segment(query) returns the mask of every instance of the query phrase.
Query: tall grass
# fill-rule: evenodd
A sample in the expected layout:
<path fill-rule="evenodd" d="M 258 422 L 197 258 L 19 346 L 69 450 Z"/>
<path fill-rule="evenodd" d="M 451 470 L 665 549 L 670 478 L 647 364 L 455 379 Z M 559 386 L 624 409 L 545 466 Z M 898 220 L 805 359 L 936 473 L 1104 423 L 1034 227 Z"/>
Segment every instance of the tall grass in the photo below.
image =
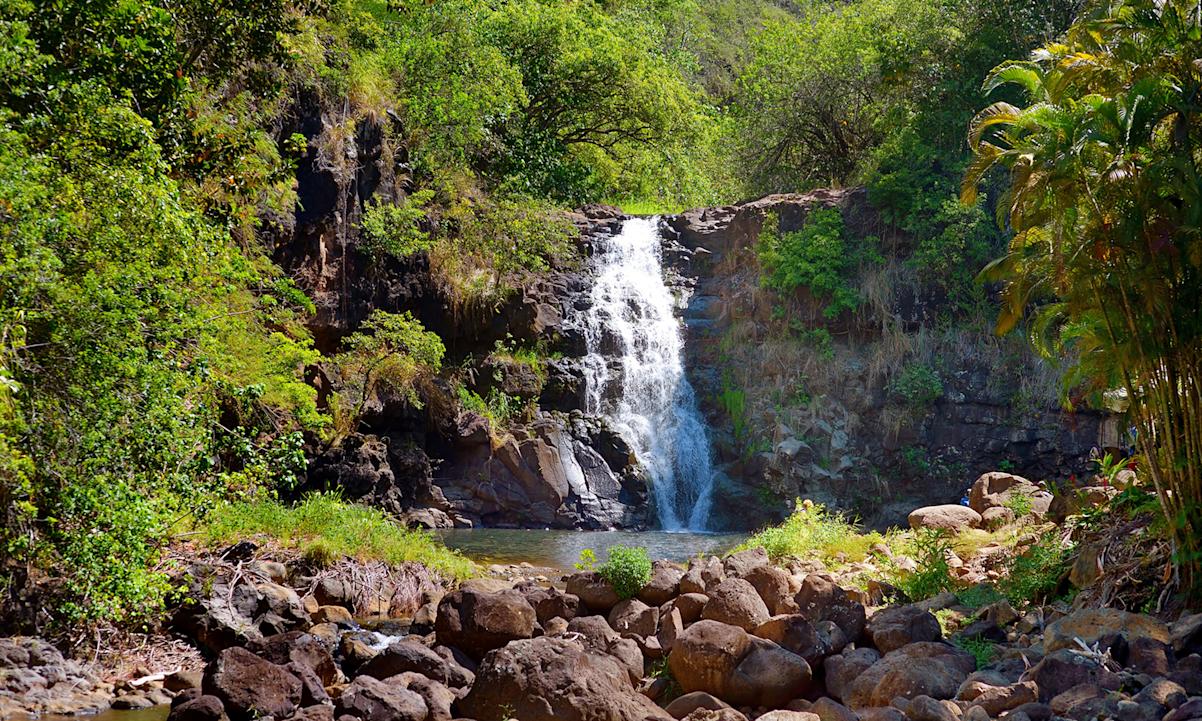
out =
<path fill-rule="evenodd" d="M 780 525 L 766 528 L 752 536 L 735 550 L 763 547 L 774 561 L 789 558 L 809 559 L 815 558 L 829 564 L 841 561 L 856 562 L 864 560 L 870 553 L 872 546 L 886 541 L 886 537 L 875 531 L 860 533 L 858 526 L 841 513 L 829 511 L 821 504 L 804 503 L 799 499 L 796 511 Z"/>
<path fill-rule="evenodd" d="M 222 505 L 209 514 L 200 529 L 202 539 L 212 546 L 222 545 L 257 536 L 265 536 L 285 547 L 298 549 L 309 558 L 330 560 L 345 556 L 362 561 L 381 561 L 391 564 L 410 562 L 420 563 L 451 578 L 462 579 L 475 575 L 477 570 L 473 562 L 444 546 L 428 532 L 407 529 L 394 521 L 381 510 L 344 502 L 334 493 L 316 493 L 307 496 L 298 504 L 290 506 L 274 501 L 239 502 Z"/>

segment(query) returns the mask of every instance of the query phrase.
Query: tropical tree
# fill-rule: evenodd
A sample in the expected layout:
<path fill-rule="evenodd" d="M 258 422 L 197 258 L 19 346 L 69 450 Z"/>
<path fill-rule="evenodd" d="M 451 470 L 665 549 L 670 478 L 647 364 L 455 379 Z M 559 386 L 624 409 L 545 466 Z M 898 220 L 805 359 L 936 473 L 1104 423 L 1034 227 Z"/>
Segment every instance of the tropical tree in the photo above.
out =
<path fill-rule="evenodd" d="M 983 110 L 972 124 L 968 138 L 976 157 L 964 180 L 963 200 L 973 201 L 984 175 L 997 165 L 1010 170 L 1009 187 L 999 202 L 999 215 L 1015 233 L 1008 253 L 986 269 L 985 276 L 1006 281 L 998 332 L 1014 329 L 1024 314 L 1031 314 L 1030 332 L 1044 349 L 1073 350 L 1080 360 L 1075 380 L 1088 383 L 1094 392 L 1125 395 L 1137 427 L 1140 450 L 1168 523 L 1178 568 L 1186 571 L 1186 583 L 1202 583 L 1202 263 L 1202 189 L 1198 169 L 1202 100 L 1202 12 L 1197 4 L 1178 0 L 1121 0 L 1074 24 L 1063 42 L 1037 50 L 1030 61 L 1003 63 L 986 80 L 986 91 L 1016 84 L 1026 96 L 1025 108 L 1000 101 Z"/>

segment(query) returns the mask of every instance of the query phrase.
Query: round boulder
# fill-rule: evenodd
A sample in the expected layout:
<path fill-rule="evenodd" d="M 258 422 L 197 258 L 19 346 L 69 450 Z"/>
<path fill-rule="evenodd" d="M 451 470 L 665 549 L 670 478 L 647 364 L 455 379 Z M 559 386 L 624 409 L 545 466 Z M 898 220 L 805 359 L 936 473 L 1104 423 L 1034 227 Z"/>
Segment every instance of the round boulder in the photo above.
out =
<path fill-rule="evenodd" d="M 590 721 L 603 718 L 612 721 L 666 721 L 673 718 L 647 698 L 636 692 L 625 669 L 612 657 L 588 652 L 581 643 L 563 638 L 541 637 L 513 642 L 488 654 L 477 671 L 477 682 L 458 705 L 458 713 L 481 721 L 502 721 L 510 717 L 527 721 Z"/>
<path fill-rule="evenodd" d="M 211 674 L 207 674 L 203 684 L 205 693 L 219 698 L 227 714 L 234 721 L 240 721 L 265 716 L 280 718 L 288 717 L 301 702 L 302 684 L 300 680 L 281 666 L 262 659 L 244 648 L 234 647 L 221 652 L 215 663 Z"/>
<path fill-rule="evenodd" d="M 867 622 L 867 632 L 873 643 L 882 653 L 887 654 L 910 643 L 941 640 L 942 634 L 938 620 L 928 611 L 916 605 L 906 605 L 887 608 L 874 614 Z"/>
<path fill-rule="evenodd" d="M 981 514 L 969 507 L 956 504 L 947 504 L 917 508 L 908 515 L 909 526 L 914 529 L 929 528 L 957 532 L 970 528 L 980 527 L 982 520 Z"/>
<path fill-rule="evenodd" d="M 437 640 L 441 644 L 458 648 L 474 658 L 480 658 L 488 651 L 502 646 L 511 641 L 532 637 L 537 613 L 520 592 L 511 590 L 493 593 L 461 589 L 445 596 L 439 604 L 435 627 Z"/>
<path fill-rule="evenodd" d="M 963 682 L 977 665 L 972 655 L 948 644 L 933 642 L 921 642 L 908 645 L 889 653 L 857 676 L 845 691 L 843 701 L 854 710 L 871 707 L 888 706 L 896 698 L 912 699 L 924 694 L 938 700 L 954 698 Z"/>
<path fill-rule="evenodd" d="M 702 611 L 701 619 L 717 621 L 737 626 L 747 631 L 753 630 L 768 620 L 770 616 L 768 609 L 763 600 L 749 582 L 740 578 L 731 577 L 726 579 L 713 588 Z"/>

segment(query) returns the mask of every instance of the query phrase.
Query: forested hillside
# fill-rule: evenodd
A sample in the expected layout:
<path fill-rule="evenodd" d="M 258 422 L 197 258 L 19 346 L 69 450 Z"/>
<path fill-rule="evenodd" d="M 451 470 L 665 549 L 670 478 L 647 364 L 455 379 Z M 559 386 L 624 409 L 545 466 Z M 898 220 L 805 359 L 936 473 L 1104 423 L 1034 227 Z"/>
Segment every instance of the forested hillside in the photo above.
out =
<path fill-rule="evenodd" d="M 50 623 L 139 619 L 155 615 L 171 590 L 162 561 L 165 546 L 225 503 L 286 497 L 305 482 L 309 460 L 355 434 L 387 395 L 414 412 L 448 399 L 501 425 L 530 409 L 530 401 L 472 383 L 486 361 L 543 367 L 557 351 L 500 330 L 487 360 L 457 345 L 456 333 L 499 314 L 529 286 L 580 263 L 584 247 L 564 211 L 604 202 L 634 213 L 671 213 L 777 193 L 862 186 L 879 220 L 879 236 L 847 237 L 841 217 L 819 214 L 798 234 L 768 232 L 753 251 L 755 280 L 782 310 L 771 326 L 804 347 L 830 348 L 831 334 L 878 324 L 861 271 L 887 253 L 932 303 L 923 328 L 981 328 L 996 315 L 991 291 L 976 275 L 1019 231 L 1027 241 L 1050 209 L 1012 189 L 996 163 L 1018 167 L 1046 148 L 1044 107 L 1072 87 L 1083 94 L 1069 105 L 1156 82 L 1141 75 L 1125 86 L 1105 67 L 1080 84 L 1037 82 L 1025 64 L 993 69 L 1057 41 L 1084 11 L 1077 0 L 876 0 L 773 2 L 762 0 L 328 0 L 217 0 L 9 0 L 0 11 L 0 464 L 0 590 L 13 608 L 45 593 Z M 340 243 L 344 259 L 331 302 L 346 302 L 350 256 L 364 276 L 422 269 L 451 321 L 427 328 L 421 307 L 360 308 L 363 317 L 317 307 L 318 286 L 290 242 L 310 222 Z M 898 369 L 894 395 L 942 395 L 922 369 Z M 1058 176 L 1040 179 L 1062 217 L 1088 205 Z M 982 138 L 1001 122 L 1014 126 L 1013 150 L 982 150 Z M 1129 171 L 1120 153 L 1095 176 L 1110 182 Z M 316 175 L 333 179 L 337 192 L 305 194 Z M 1008 307 L 1015 317 L 1037 296 L 1026 293 Z M 331 205 L 320 224 L 309 217 L 318 202 Z M 1140 108 L 1115 108 L 1117 127 Z M 1067 384 L 1085 407 L 1080 375 Z M 1161 131 L 1147 130 L 1150 145 L 1168 141 Z M 376 154 L 370 169 L 359 154 L 369 145 Z M 1192 118 L 1172 132 L 1192 138 Z M 1033 103 L 1026 111 L 991 102 Z"/>

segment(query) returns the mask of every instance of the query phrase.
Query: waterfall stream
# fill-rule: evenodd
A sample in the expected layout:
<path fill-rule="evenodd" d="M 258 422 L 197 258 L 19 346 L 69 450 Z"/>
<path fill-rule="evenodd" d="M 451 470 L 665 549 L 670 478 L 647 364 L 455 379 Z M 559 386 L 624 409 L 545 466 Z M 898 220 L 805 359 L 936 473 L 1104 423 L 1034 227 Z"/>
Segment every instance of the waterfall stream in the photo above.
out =
<path fill-rule="evenodd" d="M 682 325 L 674 313 L 675 299 L 664 281 L 658 219 L 637 218 L 625 221 L 621 233 L 603 240 L 594 258 L 598 272 L 586 321 L 587 356 L 585 360 L 586 410 L 607 417 L 632 447 L 648 471 L 661 527 L 665 530 L 706 530 L 711 505 L 714 477 L 706 425 L 684 371 Z"/>

